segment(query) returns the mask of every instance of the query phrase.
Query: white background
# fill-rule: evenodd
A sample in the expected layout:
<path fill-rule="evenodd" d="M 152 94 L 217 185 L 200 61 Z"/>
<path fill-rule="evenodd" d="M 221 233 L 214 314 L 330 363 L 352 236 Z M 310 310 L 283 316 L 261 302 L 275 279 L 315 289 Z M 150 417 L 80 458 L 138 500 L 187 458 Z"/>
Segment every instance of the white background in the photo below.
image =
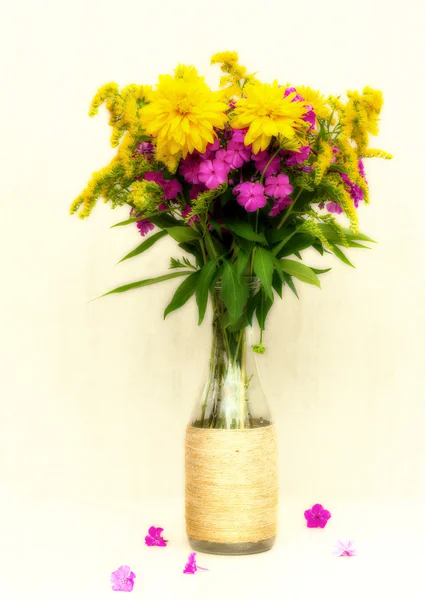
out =
<path fill-rule="evenodd" d="M 109 572 L 126 563 L 137 573 L 134 598 L 325 598 L 423 598 L 425 468 L 424 401 L 425 318 L 423 157 L 424 55 L 422 2 L 339 1 L 299 2 L 198 1 L 163 2 L 94 0 L 15 2 L 3 4 L 0 49 L 2 88 L 0 99 L 1 294 L 0 431 L 0 597 L 5 600 L 30 598 L 84 600 L 110 599 Z M 279 542 L 271 553 L 230 559 L 200 554 L 198 563 L 213 570 L 193 577 L 180 574 L 188 553 L 183 520 L 183 442 L 185 425 L 198 394 L 208 358 L 209 326 L 197 327 L 194 302 L 162 321 L 162 312 L 176 285 L 172 282 L 91 303 L 91 299 L 119 284 L 166 272 L 170 255 L 179 256 L 171 242 L 162 240 L 151 252 L 115 267 L 116 262 L 141 241 L 135 228 L 108 228 L 128 214 L 100 204 L 85 223 L 68 215 L 68 207 L 92 172 L 105 165 L 112 155 L 105 112 L 90 121 L 86 111 L 97 88 L 107 81 L 154 83 L 158 74 L 170 72 L 178 62 L 194 63 L 213 86 L 218 83 L 219 69 L 209 67 L 209 58 L 215 51 L 239 50 L 241 62 L 263 79 L 307 85 L 335 94 L 369 85 L 384 90 L 385 100 L 380 137 L 373 144 L 395 154 L 393 162 L 367 161 L 372 203 L 360 209 L 361 230 L 380 242 L 372 251 L 351 251 L 356 270 L 314 254 L 308 264 L 334 269 L 322 278 L 322 290 L 299 285 L 299 302 L 289 293 L 273 309 L 265 342 L 269 352 L 260 360 L 263 383 L 279 429 L 281 506 Z M 302 511 L 320 501 L 334 514 L 325 531 L 306 530 Z M 163 525 L 171 545 L 165 549 L 147 549 L 142 540 L 150 524 Z M 336 559 L 329 554 L 337 538 L 355 538 L 360 552 L 356 559 Z"/>

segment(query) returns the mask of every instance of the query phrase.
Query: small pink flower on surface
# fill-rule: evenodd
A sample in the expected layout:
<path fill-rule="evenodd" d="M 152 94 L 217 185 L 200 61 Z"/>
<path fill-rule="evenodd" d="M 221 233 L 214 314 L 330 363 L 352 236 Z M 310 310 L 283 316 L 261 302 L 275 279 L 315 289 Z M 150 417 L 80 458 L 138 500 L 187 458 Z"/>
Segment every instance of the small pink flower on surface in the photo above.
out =
<path fill-rule="evenodd" d="M 345 556 L 348 557 L 357 556 L 357 550 L 355 546 L 355 542 L 352 540 L 343 541 L 339 540 L 335 546 L 334 545 L 333 555 L 339 557 Z"/>
<path fill-rule="evenodd" d="M 148 531 L 148 535 L 145 537 L 145 541 L 146 545 L 151 546 L 158 546 L 163 547 L 167 546 L 167 540 L 164 540 L 162 536 L 163 528 L 158 528 L 151 526 Z"/>
<path fill-rule="evenodd" d="M 289 196 L 286 197 L 275 201 L 274 205 L 268 215 L 273 217 L 279 214 L 288 206 L 291 204 L 292 200 Z"/>
<path fill-rule="evenodd" d="M 238 188 L 237 195 L 238 193 L 237 202 L 247 210 L 247 212 L 254 212 L 263 207 L 267 204 L 267 200 L 264 194 L 264 186 L 259 183 L 246 182 L 238 185 L 235 189 Z"/>
<path fill-rule="evenodd" d="M 329 213 L 341 214 L 343 212 L 342 208 L 336 203 L 334 202 L 330 202 L 326 204 L 326 208 Z"/>
<path fill-rule="evenodd" d="M 254 161 L 256 169 L 260 172 L 263 173 L 267 165 L 267 169 L 265 172 L 265 176 L 270 176 L 274 175 L 278 173 L 280 169 L 280 160 L 281 160 L 279 156 L 275 156 L 268 166 L 271 156 L 266 150 L 252 155 L 252 160 Z"/>
<path fill-rule="evenodd" d="M 228 164 L 223 161 L 218 159 L 212 160 L 205 160 L 200 164 L 199 171 L 199 181 L 205 184 L 208 189 L 214 189 L 226 181 L 230 169 Z"/>
<path fill-rule="evenodd" d="M 192 210 L 192 208 L 188 205 L 186 205 L 184 209 L 183 209 L 181 213 L 182 217 L 186 219 L 187 215 L 188 216 Z M 187 221 L 188 225 L 192 226 L 194 223 L 199 222 L 199 217 L 196 215 L 195 215 L 192 217 Z"/>
<path fill-rule="evenodd" d="M 164 180 L 161 184 L 164 190 L 164 200 L 170 200 L 175 199 L 182 189 L 182 184 L 176 179 L 169 180 Z"/>
<path fill-rule="evenodd" d="M 315 127 L 316 121 L 316 115 L 314 111 L 312 106 L 305 106 L 308 110 L 304 115 L 302 118 L 304 122 L 306 122 L 310 123 L 309 131 Z"/>
<path fill-rule="evenodd" d="M 290 157 L 285 161 L 287 166 L 295 166 L 304 163 L 308 158 L 311 150 L 309 146 L 301 146 L 298 151 L 290 151 Z"/>
<path fill-rule="evenodd" d="M 268 196 L 272 196 L 276 198 L 282 199 L 292 193 L 293 189 L 289 182 L 289 177 L 284 174 L 280 174 L 276 176 L 270 176 L 266 178 L 266 183 L 265 192 Z"/>
<path fill-rule="evenodd" d="M 207 571 L 208 569 L 201 567 L 196 564 L 196 552 L 193 552 L 189 554 L 187 563 L 186 564 L 183 571 L 184 574 L 195 574 L 197 570 L 203 570 Z"/>
<path fill-rule="evenodd" d="M 115 591 L 132 592 L 134 585 L 134 580 L 136 576 L 131 570 L 129 566 L 122 566 L 112 573 L 110 579 L 112 586 L 112 590 Z"/>
<path fill-rule="evenodd" d="M 199 155 L 191 155 L 186 157 L 186 159 L 182 160 L 180 164 L 179 171 L 186 181 L 191 184 L 199 184 L 200 182 L 198 175 L 199 175 L 199 168 L 201 163 L 201 159 Z"/>
<path fill-rule="evenodd" d="M 148 220 L 146 219 L 142 219 L 136 223 L 138 229 L 141 236 L 145 236 L 148 232 L 154 229 L 154 225 Z"/>
<path fill-rule="evenodd" d="M 158 185 L 162 185 L 164 181 L 163 175 L 161 172 L 153 171 L 151 172 L 146 172 L 143 176 L 143 177 L 146 181 L 153 182 L 157 183 Z"/>
<path fill-rule="evenodd" d="M 321 504 L 315 504 L 312 508 L 305 511 L 304 515 L 307 521 L 307 527 L 310 528 L 322 528 L 322 529 L 326 526 L 327 522 L 331 517 L 331 513 L 327 510 L 325 510 Z"/>

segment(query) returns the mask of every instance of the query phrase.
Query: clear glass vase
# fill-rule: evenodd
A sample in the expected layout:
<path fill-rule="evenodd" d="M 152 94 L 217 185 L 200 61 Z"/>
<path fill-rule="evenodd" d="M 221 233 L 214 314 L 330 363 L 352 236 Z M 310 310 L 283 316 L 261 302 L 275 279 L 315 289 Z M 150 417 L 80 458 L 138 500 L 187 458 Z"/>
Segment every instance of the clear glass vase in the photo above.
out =
<path fill-rule="evenodd" d="M 219 554 L 249 554 L 270 550 L 275 540 L 277 505 L 277 447 L 275 430 L 267 401 L 262 388 L 257 367 L 257 354 L 253 351 L 254 333 L 251 327 L 238 329 L 226 326 L 223 316 L 225 309 L 221 304 L 217 288 L 213 295 L 212 345 L 207 378 L 200 399 L 196 405 L 187 429 L 186 444 L 186 525 L 189 542 L 194 550 Z M 257 285 L 254 280 L 250 285 Z"/>

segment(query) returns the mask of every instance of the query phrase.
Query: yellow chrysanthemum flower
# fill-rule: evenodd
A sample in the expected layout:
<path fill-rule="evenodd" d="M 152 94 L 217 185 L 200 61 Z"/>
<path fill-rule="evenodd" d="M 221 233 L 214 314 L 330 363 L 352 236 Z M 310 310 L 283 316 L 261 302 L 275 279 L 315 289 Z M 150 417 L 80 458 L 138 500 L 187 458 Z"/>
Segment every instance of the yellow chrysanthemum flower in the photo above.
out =
<path fill-rule="evenodd" d="M 232 127 L 239 129 L 249 128 L 245 140 L 246 145 L 252 144 L 254 153 L 264 150 L 268 147 L 273 137 L 282 136 L 290 139 L 294 137 L 296 128 L 302 125 L 302 117 L 306 110 L 305 105 L 301 102 L 292 102 L 295 92 L 284 98 L 284 88 L 280 87 L 275 80 L 273 84 L 255 83 L 249 83 L 244 89 L 245 97 L 237 101 L 232 122 Z"/>
<path fill-rule="evenodd" d="M 146 133 L 156 138 L 157 151 L 159 155 L 173 155 L 181 153 L 183 157 L 195 150 L 205 152 L 207 144 L 213 142 L 215 137 L 214 128 L 222 129 L 228 118 L 225 112 L 228 108 L 226 104 L 220 101 L 222 92 L 212 92 L 206 84 L 203 78 L 199 77 L 195 68 L 179 65 L 174 77 L 170 75 L 159 76 L 159 82 L 156 88 L 151 94 L 150 103 L 141 108 L 140 114 Z"/>
<path fill-rule="evenodd" d="M 320 92 L 313 89 L 307 86 L 297 86 L 296 89 L 299 94 L 304 98 L 306 105 L 312 106 L 315 113 L 317 117 L 324 119 L 328 119 L 331 113 L 330 107 L 326 104 L 326 99 Z"/>

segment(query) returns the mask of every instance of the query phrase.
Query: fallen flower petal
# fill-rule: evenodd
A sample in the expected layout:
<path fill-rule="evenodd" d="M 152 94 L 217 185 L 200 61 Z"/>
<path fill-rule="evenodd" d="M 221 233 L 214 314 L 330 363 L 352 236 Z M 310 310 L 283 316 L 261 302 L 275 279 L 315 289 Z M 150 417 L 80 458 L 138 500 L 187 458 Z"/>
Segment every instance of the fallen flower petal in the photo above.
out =
<path fill-rule="evenodd" d="M 304 515 L 307 521 L 307 528 L 316 528 L 318 527 L 323 529 L 326 525 L 328 520 L 331 518 L 331 514 L 328 510 L 324 509 L 321 504 L 315 504 L 312 508 L 305 511 Z"/>
<path fill-rule="evenodd" d="M 344 556 L 351 557 L 357 555 L 357 551 L 354 540 L 343 541 L 339 540 L 335 546 L 333 551 L 333 555 L 339 557 Z"/>
<path fill-rule="evenodd" d="M 145 541 L 146 545 L 151 546 L 158 546 L 163 547 L 167 546 L 168 540 L 164 540 L 162 536 L 163 528 L 158 528 L 151 526 L 148 531 L 148 535 L 145 537 Z"/>
<path fill-rule="evenodd" d="M 137 576 L 131 570 L 129 566 L 122 566 L 112 573 L 110 578 L 112 586 L 112 591 L 117 591 L 132 592 L 134 585 L 134 578 Z"/>
<path fill-rule="evenodd" d="M 183 571 L 184 574 L 193 574 L 198 570 L 208 570 L 208 569 L 201 567 L 196 564 L 196 552 L 193 552 L 189 554 L 188 558 L 188 562 L 187 562 Z"/>

